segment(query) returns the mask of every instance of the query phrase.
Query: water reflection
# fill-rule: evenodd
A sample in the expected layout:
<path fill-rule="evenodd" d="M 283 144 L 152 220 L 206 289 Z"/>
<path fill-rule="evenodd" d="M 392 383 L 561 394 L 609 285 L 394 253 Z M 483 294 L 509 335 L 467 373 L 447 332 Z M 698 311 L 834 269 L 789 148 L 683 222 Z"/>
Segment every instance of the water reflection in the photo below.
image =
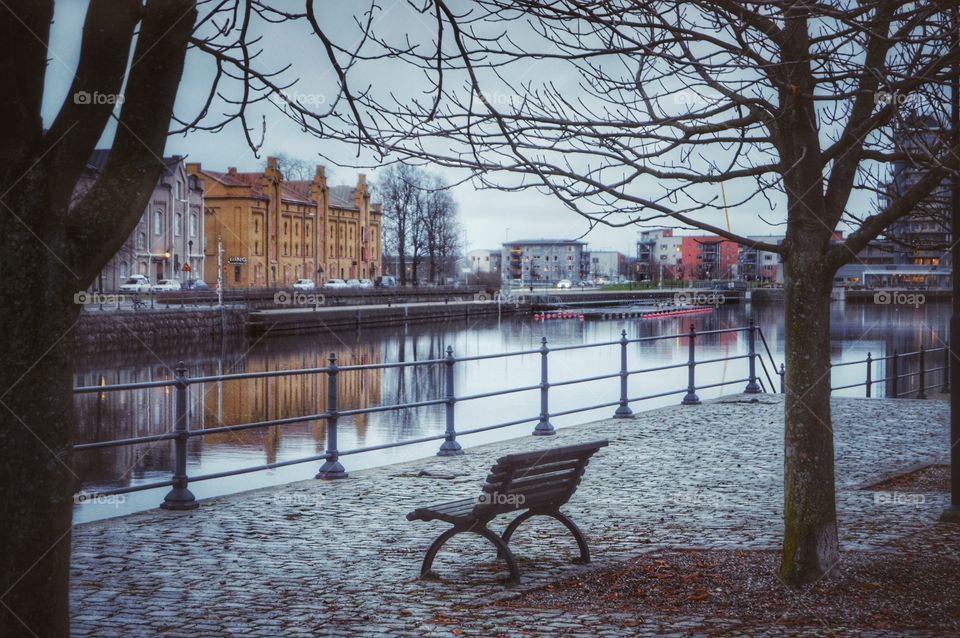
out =
<path fill-rule="evenodd" d="M 448 344 L 458 356 L 537 349 L 544 335 L 551 347 L 618 340 L 622 328 L 632 337 L 684 333 L 692 319 L 579 321 L 569 320 L 532 321 L 530 316 L 406 326 L 318 336 L 266 338 L 253 343 L 184 344 L 184 351 L 171 353 L 131 352 L 121 357 L 86 357 L 78 366 L 76 385 L 136 382 L 170 378 L 178 360 L 185 360 L 189 376 L 326 366 L 331 351 L 340 366 L 442 359 Z M 187 412 L 191 428 L 207 428 L 324 412 L 326 408 L 326 377 L 320 374 L 195 384 L 190 389 Z M 875 358 L 943 345 L 950 306 L 931 304 L 917 308 L 835 303 L 832 313 L 831 355 L 834 362 L 864 359 L 869 351 Z M 192 438 L 188 445 L 188 474 L 197 475 L 321 454 L 325 446 L 325 425 L 321 420 Z M 79 442 L 88 442 L 169 432 L 173 419 L 173 389 L 155 389 L 76 396 Z M 442 397 L 443 363 L 414 367 L 342 372 L 339 376 L 339 410 L 423 401 Z M 85 490 L 139 484 L 168 479 L 172 468 L 172 441 L 76 453 L 75 464 Z M 440 405 L 342 418 L 338 429 L 341 450 L 441 433 L 444 426 L 444 406 Z M 539 353 L 517 357 L 458 363 L 455 367 L 455 386 L 458 397 L 539 383 Z M 460 403 L 455 410 L 458 430 L 538 416 L 540 402 L 536 390 Z M 759 323 L 778 365 L 783 359 L 782 307 L 773 306 L 722 307 L 712 314 L 693 317 L 698 332 L 745 325 L 751 315 Z M 619 345 L 550 354 L 551 382 L 616 372 L 619 368 Z M 314 476 L 316 463 L 190 485 L 200 497 Z M 617 400 L 618 380 L 610 379 L 572 386 L 561 386 L 550 391 L 552 413 Z M 687 361 L 687 343 L 682 338 L 632 344 L 628 351 L 629 368 L 640 369 Z M 430 443 L 346 457 L 347 471 L 431 455 L 439 444 Z M 685 389 L 687 370 L 680 368 L 630 378 L 630 397 Z M 697 339 L 698 358 L 713 358 L 746 353 L 745 333 L 704 334 Z M 731 382 L 747 376 L 745 359 L 697 366 L 698 385 Z M 121 508 L 78 508 L 78 520 L 158 505 L 162 492 L 128 496 Z M 470 436 L 462 442 L 468 445 L 530 433 L 534 422 Z M 834 386 L 863 382 L 866 368 L 860 364 L 833 369 Z M 609 417 L 612 407 L 551 419 L 559 427 Z M 682 393 L 632 405 L 635 411 L 679 402 Z M 739 383 L 697 392 L 703 400 L 743 389 Z M 900 394 L 915 391 L 919 379 L 914 375 L 901 380 Z M 875 380 L 888 376 L 889 363 L 878 360 L 872 369 Z M 910 375 L 918 366 L 915 357 L 901 361 L 899 374 Z M 927 374 L 927 386 L 939 389 L 940 373 Z M 942 354 L 928 356 L 927 368 L 942 366 Z M 891 389 L 880 382 L 873 387 L 873 396 L 883 396 Z M 863 397 L 863 387 L 837 393 Z"/>

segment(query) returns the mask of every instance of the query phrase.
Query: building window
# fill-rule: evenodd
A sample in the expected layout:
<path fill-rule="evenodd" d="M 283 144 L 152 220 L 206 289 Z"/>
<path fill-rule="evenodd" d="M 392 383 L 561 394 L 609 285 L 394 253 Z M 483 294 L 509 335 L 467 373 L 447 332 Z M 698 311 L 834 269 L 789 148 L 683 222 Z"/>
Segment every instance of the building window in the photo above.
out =
<path fill-rule="evenodd" d="M 136 246 L 138 250 L 144 250 L 146 246 L 146 233 L 140 231 L 137 236 Z"/>
<path fill-rule="evenodd" d="M 161 210 L 156 210 L 154 216 L 154 234 L 158 236 L 162 234 L 163 226 L 163 214 Z"/>
<path fill-rule="evenodd" d="M 190 215 L 190 236 L 196 237 L 198 233 L 198 218 L 195 213 Z"/>
<path fill-rule="evenodd" d="M 183 219 L 181 213 L 175 213 L 175 235 L 180 237 L 183 233 L 182 223 Z"/>
<path fill-rule="evenodd" d="M 234 266 L 234 279 L 235 283 L 240 283 L 241 279 L 241 266 L 237 265 L 239 266 Z"/>
<path fill-rule="evenodd" d="M 119 265 L 119 279 L 123 280 L 127 279 L 128 275 L 128 265 L 126 261 L 121 261 Z"/>
<path fill-rule="evenodd" d="M 178 181 L 176 183 L 176 196 L 177 200 L 181 200 L 183 199 L 182 188 L 182 183 Z"/>

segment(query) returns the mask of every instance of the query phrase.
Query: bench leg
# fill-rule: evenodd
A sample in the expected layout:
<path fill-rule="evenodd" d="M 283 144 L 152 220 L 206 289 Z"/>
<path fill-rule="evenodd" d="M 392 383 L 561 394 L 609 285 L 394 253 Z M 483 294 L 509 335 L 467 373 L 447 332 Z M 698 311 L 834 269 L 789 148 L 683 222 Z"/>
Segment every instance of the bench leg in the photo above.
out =
<path fill-rule="evenodd" d="M 568 517 L 558 510 L 548 514 L 560 522 L 569 530 L 576 540 L 580 551 L 580 557 L 574 562 L 581 563 L 590 563 L 590 555 L 588 546 L 586 540 L 578 526 Z"/>
<path fill-rule="evenodd" d="M 519 569 L 514 556 L 505 542 L 497 534 L 485 527 L 477 528 L 470 528 L 454 527 L 441 534 L 431 545 L 428 550 L 421 567 L 421 578 L 429 574 L 436 555 L 443 545 L 451 538 L 460 532 L 473 532 L 489 540 L 497 550 L 497 556 L 506 560 L 511 575 L 508 582 L 517 583 L 520 579 Z"/>
<path fill-rule="evenodd" d="M 431 545 L 428 550 L 421 567 L 421 577 L 425 576 L 429 573 L 436 555 L 442 546 L 452 537 L 463 530 L 454 527 L 441 534 Z"/>
<path fill-rule="evenodd" d="M 590 563 L 590 558 L 589 549 L 584 536 L 576 524 L 564 514 L 558 510 L 548 511 L 539 511 L 527 510 L 511 522 L 507 527 L 503 533 L 502 538 L 505 544 L 509 543 L 512 536 L 521 523 L 532 517 L 537 515 L 541 515 L 553 517 L 565 526 L 571 533 L 574 537 L 578 545 L 580 552 L 580 557 L 574 561 L 580 563 Z"/>

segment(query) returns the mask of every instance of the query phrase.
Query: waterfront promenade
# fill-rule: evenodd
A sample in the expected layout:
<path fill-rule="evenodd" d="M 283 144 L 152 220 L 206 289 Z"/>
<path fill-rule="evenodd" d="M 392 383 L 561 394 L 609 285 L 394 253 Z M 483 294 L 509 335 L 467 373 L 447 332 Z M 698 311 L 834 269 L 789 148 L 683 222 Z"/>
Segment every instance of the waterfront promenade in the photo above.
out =
<path fill-rule="evenodd" d="M 559 611 L 498 606 L 495 602 L 599 566 L 636 558 L 662 547 L 777 549 L 782 531 L 782 395 L 736 395 L 695 406 L 674 406 L 641 413 L 631 420 L 607 420 L 559 430 L 556 437 L 528 437 L 467 449 L 464 457 L 432 458 L 352 473 L 348 480 L 306 482 L 207 500 L 194 512 L 154 511 L 76 526 L 73 537 L 72 592 L 73 633 L 78 636 L 254 636 L 477 635 L 610 636 L 662 632 L 686 633 L 705 619 L 645 617 L 641 622 L 615 614 L 564 614 Z M 947 461 L 948 404 L 944 401 L 837 399 L 834 403 L 839 517 L 843 550 L 881 551 L 921 530 L 929 530 L 947 502 L 945 493 L 924 494 L 920 503 L 881 499 L 861 487 L 920 464 Z M 575 566 L 576 544 L 556 521 L 534 519 L 520 528 L 511 544 L 519 558 L 524 582 L 511 589 L 497 583 L 493 548 L 480 538 L 458 536 L 445 547 L 434 566 L 442 581 L 422 581 L 416 578 L 425 548 L 446 525 L 407 522 L 403 516 L 417 506 L 477 494 L 490 465 L 502 454 L 600 439 L 611 441 L 593 460 L 577 493 L 565 509 L 587 534 L 594 559 L 593 566 Z M 776 617 L 755 632 L 779 634 Z M 709 626 L 720 630 L 728 619 L 709 619 Z M 499 530 L 509 519 L 505 515 L 493 525 Z"/>

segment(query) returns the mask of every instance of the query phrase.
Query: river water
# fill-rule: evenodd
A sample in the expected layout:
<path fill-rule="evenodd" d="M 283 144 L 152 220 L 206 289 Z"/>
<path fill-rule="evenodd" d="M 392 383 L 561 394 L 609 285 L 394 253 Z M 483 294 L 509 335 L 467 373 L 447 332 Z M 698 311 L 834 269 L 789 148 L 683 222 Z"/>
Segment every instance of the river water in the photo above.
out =
<path fill-rule="evenodd" d="M 85 355 L 77 366 L 76 385 L 127 383 L 170 378 L 178 360 L 185 361 L 190 376 L 325 366 L 331 351 L 341 365 L 439 359 L 449 344 L 459 357 L 539 348 L 541 336 L 553 347 L 617 340 L 624 328 L 630 338 L 684 332 L 692 322 L 700 331 L 745 326 L 752 315 L 764 334 L 778 366 L 783 360 L 783 310 L 781 306 L 722 306 L 709 315 L 656 320 L 533 321 L 530 315 L 447 322 L 293 337 L 267 337 L 252 343 L 176 344 L 162 352 L 132 350 L 120 356 Z M 947 336 L 949 305 L 927 304 L 921 307 L 839 303 L 832 308 L 831 351 L 833 363 L 919 350 L 941 347 Z M 191 430 L 323 412 L 325 405 L 325 375 L 300 375 L 191 385 L 188 411 Z M 196 437 L 188 442 L 188 475 L 198 475 L 322 454 L 325 447 L 325 424 L 320 421 Z M 143 390 L 76 396 L 79 443 L 163 433 L 173 427 L 173 391 L 169 387 Z M 76 452 L 75 467 L 84 494 L 113 487 L 123 487 L 169 479 L 173 461 L 173 441 Z M 443 365 L 343 372 L 339 376 L 339 410 L 434 400 L 442 396 Z M 340 418 L 338 430 L 340 451 L 443 433 L 445 406 L 438 405 Z M 539 384 L 540 355 L 523 356 L 457 363 L 454 370 L 457 396 Z M 538 415 L 540 394 L 535 390 L 459 403 L 455 410 L 458 431 Z M 321 462 L 308 463 L 190 484 L 198 499 L 314 477 Z M 549 358 L 551 382 L 618 372 L 619 346 L 555 352 Z M 125 514 L 158 506 L 167 488 L 84 501 L 75 506 L 75 522 Z M 551 413 L 618 400 L 619 380 L 615 378 L 551 389 Z M 629 369 L 649 368 L 687 361 L 687 340 L 674 339 L 633 344 L 627 349 Z M 342 457 L 348 472 L 434 455 L 440 442 L 429 442 Z M 630 398 L 686 388 L 686 368 L 631 376 Z M 698 360 L 747 353 L 747 336 L 743 332 L 703 336 L 697 341 Z M 746 377 L 746 359 L 697 366 L 698 386 L 732 381 Z M 535 422 L 460 437 L 463 447 L 530 434 Z M 551 418 L 557 428 L 611 417 L 614 407 Z M 833 369 L 832 386 L 863 382 L 866 368 L 861 364 Z M 634 412 L 679 403 L 682 393 L 631 404 Z M 743 382 L 697 391 L 702 400 L 744 390 Z M 900 362 L 901 375 L 917 370 L 915 358 Z M 874 379 L 888 376 L 883 361 L 873 365 Z M 864 396 L 863 386 L 835 393 L 842 396 Z M 940 373 L 930 373 L 926 384 L 939 391 Z M 901 393 L 916 387 L 916 376 L 901 381 Z M 929 359 L 927 368 L 942 366 L 942 354 Z M 872 395 L 883 397 L 888 388 L 877 382 Z"/>

